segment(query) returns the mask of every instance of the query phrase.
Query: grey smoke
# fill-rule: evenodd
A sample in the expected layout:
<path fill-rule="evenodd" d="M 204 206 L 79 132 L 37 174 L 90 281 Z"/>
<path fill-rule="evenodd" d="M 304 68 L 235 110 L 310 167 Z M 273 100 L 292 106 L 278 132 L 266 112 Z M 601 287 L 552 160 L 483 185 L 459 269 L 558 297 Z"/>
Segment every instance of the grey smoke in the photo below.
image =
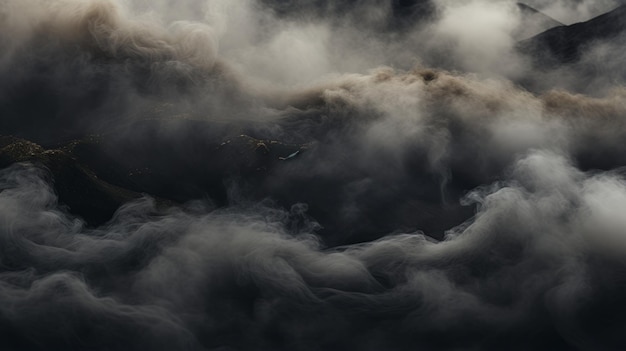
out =
<path fill-rule="evenodd" d="M 225 345 L 241 348 L 284 348 L 313 349 L 336 346 L 366 348 L 421 346 L 430 348 L 495 347 L 514 342 L 533 347 L 565 346 L 600 348 L 617 345 L 617 337 L 600 329 L 617 327 L 618 320 L 589 320 L 620 307 L 607 305 L 600 298 L 608 293 L 617 297 L 622 291 L 619 284 L 624 245 L 623 224 L 618 215 L 626 204 L 626 182 L 618 173 L 585 174 L 570 165 L 567 159 L 550 153 L 536 152 L 518 160 L 505 181 L 470 192 L 463 201 L 478 204 L 478 212 L 471 222 L 449 230 L 444 241 L 436 243 L 422 233 L 395 234 L 372 242 L 324 250 L 312 231 L 293 236 L 286 225 L 288 214 L 282 210 L 260 205 L 196 213 L 173 209 L 158 213 L 147 199 L 123 207 L 108 226 L 91 230 L 59 208 L 40 168 L 21 164 L 3 171 L 1 204 L 3 225 L 2 324 L 8 327 L 5 343 L 9 349 L 98 348 L 204 349 Z M 540 339 L 545 329 L 555 329 L 561 339 Z M 529 340 L 523 334 L 536 335 L 537 339 Z"/>
<path fill-rule="evenodd" d="M 429 15 L 395 25 L 394 3 L 355 2 L 355 14 L 366 16 L 361 24 L 345 19 L 324 1 L 296 15 L 280 11 L 269 2 L 191 1 L 179 5 L 166 1 L 25 1 L 1 3 L 0 99 L 1 131 L 42 144 L 10 143 L 1 148 L 0 190 L 0 346 L 8 350 L 129 350 L 510 349 L 623 349 L 624 300 L 626 180 L 624 176 L 625 90 L 620 84 L 621 37 L 593 44 L 577 62 L 541 73 L 517 51 L 515 33 L 522 20 L 515 3 L 506 1 L 437 2 Z M 122 205 L 106 223 L 91 224 L 60 198 L 64 167 L 144 196 Z M 532 3 L 562 22 L 610 9 L 612 2 Z M 145 170 L 153 170 L 145 183 L 124 174 Z M 521 78 L 531 79 L 533 92 L 520 86 Z M 53 155 L 68 155 L 60 166 Z M 588 81 L 582 69 L 590 69 L 594 79 Z M 87 195 L 83 188 L 63 190 Z M 287 150 L 274 156 L 276 144 Z M 83 143 L 86 134 L 98 143 Z"/>

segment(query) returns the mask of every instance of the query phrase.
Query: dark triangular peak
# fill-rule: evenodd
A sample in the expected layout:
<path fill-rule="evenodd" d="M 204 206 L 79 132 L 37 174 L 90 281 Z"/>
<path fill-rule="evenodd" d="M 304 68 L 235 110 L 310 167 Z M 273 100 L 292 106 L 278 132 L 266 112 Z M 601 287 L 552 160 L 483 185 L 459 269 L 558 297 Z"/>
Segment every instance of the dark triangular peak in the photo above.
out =
<path fill-rule="evenodd" d="M 519 40 L 528 38 L 552 28 L 565 25 L 564 24 L 536 9 L 523 3 L 517 3 L 517 8 L 520 15 L 520 24 L 513 34 L 514 38 Z"/>
<path fill-rule="evenodd" d="M 526 40 L 520 41 L 518 48 L 521 52 L 532 57 L 536 64 L 541 66 L 577 62 L 580 58 L 582 53 L 585 48 L 597 41 L 609 40 L 618 36 L 626 32 L 626 5 L 622 5 L 616 9 L 587 21 L 565 26 L 555 27 Z"/>

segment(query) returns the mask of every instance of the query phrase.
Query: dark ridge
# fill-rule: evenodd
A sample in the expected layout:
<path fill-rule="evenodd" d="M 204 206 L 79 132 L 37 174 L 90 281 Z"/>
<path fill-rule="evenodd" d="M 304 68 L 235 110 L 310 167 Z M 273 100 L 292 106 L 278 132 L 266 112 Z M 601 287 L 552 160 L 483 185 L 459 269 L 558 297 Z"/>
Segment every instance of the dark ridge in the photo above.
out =
<path fill-rule="evenodd" d="M 61 203 L 72 213 L 81 217 L 89 223 L 95 225 L 99 225 L 109 220 L 116 210 L 122 205 L 130 201 L 142 197 L 140 193 L 114 185 L 102 180 L 90 169 L 83 164 L 77 161 L 73 154 L 69 150 L 55 149 L 45 149 L 37 144 L 27 140 L 10 136 L 0 136 L 0 167 L 5 168 L 14 163 L 27 162 L 46 169 L 53 181 L 55 190 Z"/>
<path fill-rule="evenodd" d="M 310 166 L 332 156 L 335 145 L 321 143 L 311 144 L 290 144 L 275 140 L 256 138 L 245 134 L 228 136 L 229 130 L 216 131 L 216 123 L 181 119 L 150 119 L 135 122 L 131 128 L 134 132 L 150 138 L 152 142 L 147 146 L 144 139 L 128 138 L 114 131 L 100 135 L 86 136 L 50 150 L 28 140 L 11 137 L 1 137 L 0 165 L 5 167 L 16 162 L 30 162 L 48 169 L 59 200 L 72 213 L 85 219 L 89 225 L 100 225 L 108 221 L 121 205 L 146 194 L 157 199 L 157 204 L 172 205 L 197 200 L 208 200 L 218 207 L 228 206 L 239 197 L 253 201 L 262 201 L 270 196 L 279 207 L 288 208 L 302 201 L 308 205 L 307 217 L 294 218 L 294 227 L 310 216 L 320 222 L 319 234 L 332 246 L 364 241 L 379 238 L 381 234 L 401 229 L 413 231 L 420 227 L 439 239 L 445 230 L 466 220 L 473 215 L 473 208 L 456 204 L 442 208 L 437 179 L 421 174 L 424 170 L 420 159 L 410 161 L 415 169 L 415 178 L 402 178 L 390 189 L 381 190 L 380 186 L 386 179 L 373 180 L 371 193 L 364 193 L 353 199 L 359 201 L 362 213 L 352 219 L 335 215 L 350 204 L 344 197 L 351 190 L 347 184 L 358 184 L 364 175 L 358 172 L 329 177 L 310 174 Z M 169 136 L 156 136 L 165 129 L 179 132 Z M 396 195 L 406 200 L 397 205 L 394 201 Z M 462 191 L 456 189 L 455 196 Z M 240 194 L 233 197 L 233 191 Z"/>
<path fill-rule="evenodd" d="M 558 26 L 563 26 L 564 24 L 536 9 L 523 3 L 516 3 L 521 16 L 521 21 L 520 25 L 513 34 L 514 38 L 525 39 L 537 34 Z"/>
<path fill-rule="evenodd" d="M 614 38 L 624 33 L 626 29 L 626 5 L 622 5 L 616 9 L 587 21 L 566 26 L 564 25 L 553 28 L 526 40 L 521 41 L 517 47 L 520 52 L 531 57 L 535 65 L 539 68 L 553 67 L 562 64 L 572 63 L 578 61 L 585 49 L 595 42 Z"/>

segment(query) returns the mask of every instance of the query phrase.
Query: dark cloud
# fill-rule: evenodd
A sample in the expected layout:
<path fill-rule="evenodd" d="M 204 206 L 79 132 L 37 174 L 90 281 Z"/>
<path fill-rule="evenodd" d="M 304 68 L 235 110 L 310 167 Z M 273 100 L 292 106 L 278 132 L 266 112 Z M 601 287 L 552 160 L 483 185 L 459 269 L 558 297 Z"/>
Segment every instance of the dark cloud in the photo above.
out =
<path fill-rule="evenodd" d="M 324 249 L 309 230 L 293 231 L 293 214 L 265 205 L 237 206 L 202 214 L 189 210 L 170 209 L 160 213 L 147 198 L 124 206 L 107 226 L 91 230 L 56 206 L 53 190 L 41 179 L 41 169 L 27 165 L 17 165 L 4 171 L 1 202 L 3 224 L 2 322 L 9 332 L 4 344 L 15 349 L 86 348 L 202 349 L 228 345 L 235 348 L 314 349 L 321 347 L 366 348 L 411 348 L 504 347 L 512 342 L 521 347 L 543 348 L 590 347 L 618 347 L 621 318 L 611 300 L 621 295 L 623 238 L 620 214 L 626 202 L 624 179 L 616 174 L 584 174 L 555 154 L 535 153 L 519 160 L 505 181 L 468 193 L 465 202 L 478 204 L 478 214 L 468 223 L 448 231 L 445 240 L 437 243 L 420 233 L 398 234 L 367 243 Z M 613 319 L 601 317 L 611 312 Z"/>

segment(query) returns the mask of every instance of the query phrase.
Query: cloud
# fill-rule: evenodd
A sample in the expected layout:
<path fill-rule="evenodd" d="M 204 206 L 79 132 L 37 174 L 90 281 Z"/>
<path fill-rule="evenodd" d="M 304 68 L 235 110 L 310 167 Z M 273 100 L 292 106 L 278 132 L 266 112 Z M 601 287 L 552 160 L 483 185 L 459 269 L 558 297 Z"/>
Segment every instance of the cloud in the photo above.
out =
<path fill-rule="evenodd" d="M 617 75 L 620 39 L 597 42 L 573 64 L 541 72 L 516 51 L 515 32 L 523 22 L 517 7 L 509 1 L 438 2 L 434 12 L 422 17 L 412 10 L 400 15 L 397 3 L 361 2 L 282 9 L 274 3 L 247 1 L 131 2 L 66 0 L 50 2 L 7 1 L 1 5 L 4 52 L 0 54 L 0 133 L 17 135 L 0 138 L 0 162 L 10 166 L 0 172 L 0 345 L 9 350 L 32 349 L 271 349 L 457 349 L 461 348 L 622 349 L 624 222 L 620 215 L 626 208 L 626 180 L 623 173 L 624 88 L 605 76 L 585 77 L 599 67 Z M 94 207 L 114 195 L 127 200 L 105 224 L 80 218 L 81 205 Z M 609 3 L 579 2 L 577 16 L 603 8 Z M 525 78 L 536 84 L 532 92 L 519 85 Z M 421 9 L 416 1 L 405 8 Z"/>
<path fill-rule="evenodd" d="M 109 225 L 90 230 L 57 206 L 51 189 L 40 177 L 46 173 L 30 165 L 17 165 L 2 172 L 3 268 L 1 290 L 2 323 L 13 329 L 8 347 L 113 347 L 165 349 L 171 347 L 196 349 L 222 346 L 239 347 L 309 348 L 313 345 L 376 345 L 380 347 L 416 346 L 452 348 L 461 344 L 476 347 L 507 345 L 512 338 L 532 348 L 550 345 L 586 347 L 611 346 L 615 336 L 592 329 L 586 316 L 608 309 L 597 297 L 622 291 L 614 283 L 623 268 L 623 226 L 615 217 L 626 204 L 626 183 L 619 174 L 586 174 L 573 167 L 567 159 L 552 153 L 535 152 L 518 160 L 505 181 L 476 189 L 467 195 L 467 201 L 479 204 L 475 219 L 448 232 L 446 240 L 438 243 L 419 233 L 396 234 L 371 242 L 323 250 L 313 232 L 292 236 L 285 211 L 260 205 L 193 214 L 176 208 L 157 213 L 147 199 L 123 207 Z M 517 338 L 520 325 L 537 338 Z M 539 336 L 545 328 L 557 330 L 556 334 Z M 592 275 L 599 269 L 605 271 L 600 278 Z M 443 336 L 458 335 L 453 341 Z"/>
<path fill-rule="evenodd" d="M 511 51 L 514 44 L 513 32 L 520 24 L 520 18 L 514 3 L 505 2 L 472 1 L 457 3 L 442 3 L 441 8 L 441 18 L 435 23 L 432 31 L 434 39 L 445 43 L 445 52 L 453 52 L 453 57 L 461 59 L 459 69 L 473 72 L 510 75 L 512 71 L 518 70 L 517 66 L 521 65 Z"/>

